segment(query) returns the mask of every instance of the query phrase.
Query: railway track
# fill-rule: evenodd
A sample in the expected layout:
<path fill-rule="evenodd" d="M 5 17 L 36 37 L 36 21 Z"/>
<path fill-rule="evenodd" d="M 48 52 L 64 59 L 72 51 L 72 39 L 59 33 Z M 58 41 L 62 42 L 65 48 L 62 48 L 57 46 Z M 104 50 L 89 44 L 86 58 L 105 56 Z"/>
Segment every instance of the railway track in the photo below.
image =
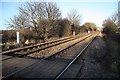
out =
<path fill-rule="evenodd" d="M 74 38 L 72 36 L 70 37 L 64 38 L 52 41 L 38 44 L 24 47 L 10 50 L 6 51 L 4 51 L 1 53 L 2 55 L 7 54 L 18 52 L 21 52 L 26 51 L 30 49 L 34 49 L 37 48 L 48 45 L 59 42 L 63 40 L 68 40 L 66 39 Z"/>
<path fill-rule="evenodd" d="M 58 75 L 54 78 L 56 79 L 60 78 L 65 72 L 67 69 L 68 71 L 68 69 L 77 59 L 87 48 L 91 43 L 94 39 L 94 37 L 84 48 L 79 54 L 75 55 L 76 57 L 75 58 L 70 60 L 69 64 L 67 64 L 67 65 L 62 71 L 61 70 L 59 74 L 56 74 Z M 91 34 L 92 35 L 88 35 L 77 42 L 76 42 L 73 44 L 67 47 L 56 53 L 54 53 L 54 54 L 42 59 L 41 61 L 44 60 L 49 60 L 51 58 L 56 58 L 54 57 L 60 53 L 64 52 L 65 51 L 71 47 L 82 41 L 83 41 L 93 35 Z M 5 79 L 6 79 L 21 71 L 37 63 L 39 61 L 35 61 L 37 62 L 33 64 L 22 69 L 16 71 L 2 78 Z M 94 34 L 94 36 L 95 36 L 95 35 Z"/>
<path fill-rule="evenodd" d="M 39 51 L 42 50 L 55 46 L 57 46 L 57 45 L 65 43 L 79 38 L 85 35 L 86 35 L 88 34 L 83 34 L 81 35 L 76 35 L 74 38 L 73 36 L 69 37 L 56 40 L 52 41 L 39 44 L 31 46 L 23 47 L 24 48 L 19 48 L 7 51 L 3 52 L 2 51 L 2 55 L 10 55 L 11 57 L 3 59 L 4 60 L 10 59 L 10 58 L 18 56 L 16 57 L 23 57 L 28 55 Z"/>
<path fill-rule="evenodd" d="M 69 49 L 71 52 L 71 48 L 77 44 L 78 44 L 92 36 L 92 34 L 90 35 L 86 35 L 88 36 L 83 37 L 79 40 L 67 47 L 57 52 L 52 55 L 51 55 L 43 59 L 46 60 L 52 60 L 50 59 L 54 60 L 55 60 L 55 59 L 60 57 L 60 59 L 63 55 L 65 59 L 66 58 L 67 58 L 68 55 L 69 55 L 71 54 L 67 54 L 65 56 L 65 52 Z"/>
<path fill-rule="evenodd" d="M 39 59 L 43 58 L 41 59 L 46 59 L 56 55 L 62 53 L 68 49 L 69 49 L 73 46 L 77 44 L 82 41 L 83 41 L 87 38 L 91 36 L 92 35 L 89 35 L 85 36 L 81 38 L 79 38 L 77 39 L 64 44 L 62 44 L 58 46 L 53 47 L 48 49 L 46 49 L 42 52 L 43 51 L 35 53 L 34 53 L 30 55 L 27 56 L 30 56 L 31 58 L 31 56 L 35 58 L 37 59 L 41 58 Z M 59 49 L 59 47 L 60 47 L 60 48 Z M 45 53 L 45 54 L 44 55 L 44 53 Z M 32 55 L 33 55 L 34 56 L 32 56 Z"/>
<path fill-rule="evenodd" d="M 76 55 L 75 58 L 74 57 L 62 71 L 61 69 L 61 72 L 53 79 L 57 80 L 62 76 L 65 74 L 65 73 L 75 62 L 81 55 L 81 54 L 85 53 L 84 52 L 94 40 L 96 38 L 94 37 L 93 39 L 88 42 L 90 43 L 86 43 L 88 44 L 79 52 L 80 53 Z"/>

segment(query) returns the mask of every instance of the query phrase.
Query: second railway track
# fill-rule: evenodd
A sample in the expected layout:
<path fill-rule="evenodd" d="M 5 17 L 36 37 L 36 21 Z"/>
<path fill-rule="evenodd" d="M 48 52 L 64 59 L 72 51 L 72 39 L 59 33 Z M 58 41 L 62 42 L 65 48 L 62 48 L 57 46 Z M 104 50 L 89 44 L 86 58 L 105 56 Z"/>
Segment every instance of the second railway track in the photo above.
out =
<path fill-rule="evenodd" d="M 39 44 L 31 46 L 20 48 L 7 51 L 2 52 L 2 55 L 10 55 L 11 57 L 9 57 L 2 60 L 6 60 L 12 58 L 13 55 L 14 58 L 15 56 L 19 57 L 23 57 L 36 52 L 49 48 L 54 46 L 68 42 L 79 38 L 88 34 L 81 34 L 83 35 L 78 35 L 74 37 L 73 36 L 69 37 L 56 40 L 52 41 Z"/>

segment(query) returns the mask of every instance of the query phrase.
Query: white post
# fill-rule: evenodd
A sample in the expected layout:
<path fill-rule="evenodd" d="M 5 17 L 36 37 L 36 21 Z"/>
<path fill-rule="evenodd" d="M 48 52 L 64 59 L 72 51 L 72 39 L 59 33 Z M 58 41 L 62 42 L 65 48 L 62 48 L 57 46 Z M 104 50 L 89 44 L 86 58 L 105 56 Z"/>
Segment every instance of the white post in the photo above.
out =
<path fill-rule="evenodd" d="M 17 42 L 19 48 L 20 45 L 20 33 L 18 32 L 16 32 L 17 36 Z"/>
<path fill-rule="evenodd" d="M 90 31 L 87 32 L 90 33 Z"/>
<path fill-rule="evenodd" d="M 75 32 L 73 32 L 73 36 L 75 36 Z"/>

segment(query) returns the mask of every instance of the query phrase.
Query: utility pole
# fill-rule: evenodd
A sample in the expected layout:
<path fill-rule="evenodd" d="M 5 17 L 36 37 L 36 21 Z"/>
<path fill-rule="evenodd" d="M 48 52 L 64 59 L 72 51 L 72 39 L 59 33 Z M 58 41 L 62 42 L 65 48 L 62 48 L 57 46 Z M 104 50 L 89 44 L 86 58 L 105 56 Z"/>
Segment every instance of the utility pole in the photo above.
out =
<path fill-rule="evenodd" d="M 120 0 L 118 3 L 118 27 L 120 27 Z"/>

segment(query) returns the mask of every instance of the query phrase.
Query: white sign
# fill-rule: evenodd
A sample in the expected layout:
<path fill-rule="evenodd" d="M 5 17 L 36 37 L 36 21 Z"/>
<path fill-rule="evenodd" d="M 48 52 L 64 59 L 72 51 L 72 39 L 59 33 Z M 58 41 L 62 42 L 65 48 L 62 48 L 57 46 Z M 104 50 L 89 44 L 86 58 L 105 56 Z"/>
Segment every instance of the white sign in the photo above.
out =
<path fill-rule="evenodd" d="M 17 44 L 21 43 L 20 42 L 20 33 L 18 32 L 16 32 L 17 36 Z"/>

